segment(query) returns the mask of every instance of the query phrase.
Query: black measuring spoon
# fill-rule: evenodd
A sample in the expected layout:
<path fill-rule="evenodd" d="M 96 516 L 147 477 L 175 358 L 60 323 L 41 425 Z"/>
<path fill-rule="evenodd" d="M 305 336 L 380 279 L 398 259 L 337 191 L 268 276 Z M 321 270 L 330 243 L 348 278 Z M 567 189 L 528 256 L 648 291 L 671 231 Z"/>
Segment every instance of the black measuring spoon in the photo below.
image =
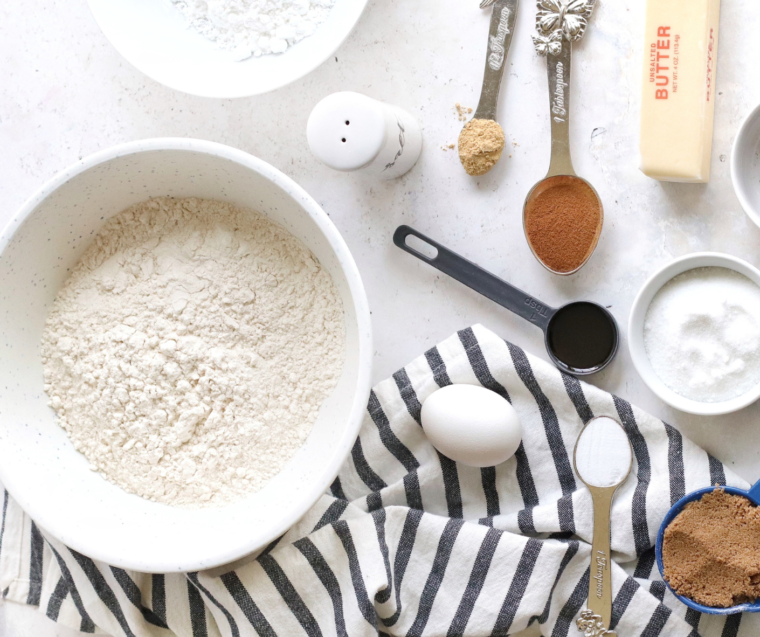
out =
<path fill-rule="evenodd" d="M 402 225 L 395 231 L 393 239 L 395 245 L 539 327 L 544 331 L 548 354 L 557 367 L 563 371 L 576 375 L 587 375 L 600 371 L 612 361 L 618 349 L 619 333 L 616 321 L 610 312 L 600 305 L 587 301 L 573 302 L 556 309 L 527 294 L 408 226 Z M 435 257 L 429 257 L 406 243 L 409 236 L 415 237 L 437 251 Z"/>

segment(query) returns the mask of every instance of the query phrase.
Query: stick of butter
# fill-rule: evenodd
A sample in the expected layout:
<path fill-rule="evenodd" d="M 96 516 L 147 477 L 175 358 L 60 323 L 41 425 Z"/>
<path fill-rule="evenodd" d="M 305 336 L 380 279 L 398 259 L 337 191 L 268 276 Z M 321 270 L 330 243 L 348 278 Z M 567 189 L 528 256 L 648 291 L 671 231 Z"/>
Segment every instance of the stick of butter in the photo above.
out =
<path fill-rule="evenodd" d="M 715 86 L 720 0 L 647 0 L 640 138 L 641 170 L 647 175 L 658 180 L 702 183 L 709 181 L 713 126 Z"/>

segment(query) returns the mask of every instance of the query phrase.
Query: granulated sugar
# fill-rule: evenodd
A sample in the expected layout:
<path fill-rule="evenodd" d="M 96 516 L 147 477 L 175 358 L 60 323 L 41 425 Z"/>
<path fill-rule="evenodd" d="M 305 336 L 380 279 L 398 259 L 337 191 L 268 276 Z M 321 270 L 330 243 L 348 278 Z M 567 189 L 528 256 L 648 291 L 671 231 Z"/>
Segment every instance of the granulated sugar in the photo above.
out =
<path fill-rule="evenodd" d="M 283 467 L 308 437 L 322 403 L 338 382 L 344 356 L 343 307 L 331 278 L 301 242 L 262 215 L 215 201 L 161 198 L 135 206 L 110 219 L 83 256 L 60 291 L 48 319 L 42 345 L 46 390 L 63 428 L 94 469 L 124 489 L 149 499 L 180 506 L 220 505 L 258 490 Z"/>
<path fill-rule="evenodd" d="M 644 330 L 646 352 L 655 372 L 662 382 L 681 396 L 702 402 L 720 402 L 740 396 L 755 388 L 760 382 L 760 288 L 746 277 L 730 269 L 718 267 L 706 267 L 690 270 L 674 278 L 663 286 L 653 299 L 646 316 Z"/>

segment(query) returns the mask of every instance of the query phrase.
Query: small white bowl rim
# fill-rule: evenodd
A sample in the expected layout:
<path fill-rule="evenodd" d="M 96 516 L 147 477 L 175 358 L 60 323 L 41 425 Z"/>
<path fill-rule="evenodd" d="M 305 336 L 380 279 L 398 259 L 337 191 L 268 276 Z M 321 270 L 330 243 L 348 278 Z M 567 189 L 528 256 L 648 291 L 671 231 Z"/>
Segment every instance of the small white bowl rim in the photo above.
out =
<path fill-rule="evenodd" d="M 327 60 L 334 55 L 353 32 L 365 11 L 369 0 L 357 0 L 362 4 L 358 9 L 357 18 L 353 25 L 342 33 L 340 37 L 335 39 L 330 47 L 326 48 L 321 55 L 313 56 L 311 64 L 305 65 L 282 82 L 271 85 L 265 85 L 253 90 L 245 90 L 207 91 L 192 89 L 163 77 L 159 77 L 153 71 L 136 65 L 128 55 L 114 41 L 110 34 L 102 25 L 97 11 L 93 9 L 91 0 L 87 0 L 90 11 L 102 33 L 114 48 L 129 64 L 154 81 L 169 88 L 183 93 L 200 97 L 219 99 L 233 99 L 251 97 L 272 92 L 296 82 L 317 69 Z"/>
<path fill-rule="evenodd" d="M 699 252 L 685 255 L 672 260 L 656 270 L 641 287 L 634 301 L 629 314 L 628 337 L 629 351 L 635 368 L 645 383 L 659 398 L 672 407 L 690 414 L 707 416 L 722 415 L 741 410 L 760 399 L 760 383 L 751 391 L 730 400 L 711 403 L 700 402 L 681 396 L 664 384 L 653 370 L 645 349 L 643 332 L 644 322 L 648 308 L 657 292 L 669 281 L 683 272 L 702 267 L 722 267 L 733 270 L 745 276 L 760 287 L 760 270 L 744 260 L 724 253 L 712 252 Z"/>
<path fill-rule="evenodd" d="M 43 200 L 71 179 L 93 167 L 119 157 L 148 151 L 181 150 L 204 153 L 233 161 L 254 170 L 291 194 L 315 222 L 340 260 L 356 310 L 359 346 L 365 355 L 360 357 L 356 392 L 349 416 L 351 427 L 347 427 L 340 442 L 343 453 L 335 454 L 332 461 L 326 466 L 325 475 L 336 475 L 359 434 L 366 406 L 365 396 L 370 394 L 373 356 L 371 318 L 367 297 L 358 269 L 346 243 L 326 213 L 312 197 L 292 179 L 268 163 L 241 150 L 218 143 L 199 139 L 167 137 L 132 141 L 113 146 L 85 157 L 61 171 L 45 183 L 23 203 L 16 214 L 0 233 L 0 259 L 18 229 Z M 149 565 L 127 562 L 119 555 L 95 551 L 69 540 L 66 545 L 96 560 L 124 568 L 149 572 L 193 572 L 200 568 L 209 569 L 232 563 L 261 548 L 253 538 L 248 544 L 235 547 L 219 547 L 215 558 L 206 557 L 202 562 L 190 559 L 179 567 L 174 563 Z M 0 481 L 17 503 L 41 528 L 55 536 L 55 524 L 49 525 L 45 510 L 23 497 L 23 489 L 18 488 L 14 475 L 6 474 L 0 462 Z M 299 513 L 294 509 L 290 515 L 284 516 L 273 526 L 275 539 L 286 532 L 313 506 L 329 487 L 329 483 L 316 482 L 304 486 L 303 502 L 307 505 Z"/>
<path fill-rule="evenodd" d="M 758 105 L 744 118 L 738 130 L 732 147 L 730 168 L 732 184 L 736 195 L 744 211 L 751 220 L 760 228 L 760 211 L 750 201 L 745 194 L 745 180 L 738 167 L 740 162 L 739 152 L 739 148 L 744 140 L 747 136 L 751 124 L 760 119 L 760 105 Z M 758 122 L 758 128 L 760 131 L 760 122 Z"/>

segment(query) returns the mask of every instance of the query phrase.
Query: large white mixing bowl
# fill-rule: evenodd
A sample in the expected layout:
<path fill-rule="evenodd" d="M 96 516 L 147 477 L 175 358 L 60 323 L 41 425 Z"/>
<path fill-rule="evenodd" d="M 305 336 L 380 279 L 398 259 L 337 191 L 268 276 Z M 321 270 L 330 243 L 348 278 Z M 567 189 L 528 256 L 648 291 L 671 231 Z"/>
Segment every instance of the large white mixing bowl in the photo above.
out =
<path fill-rule="evenodd" d="M 28 201 L 0 237 L 0 480 L 16 500 L 43 529 L 77 551 L 110 564 L 145 572 L 195 571 L 226 564 L 265 546 L 298 520 L 327 489 L 356 439 L 369 393 L 372 355 L 370 314 L 363 286 L 350 252 L 326 213 L 304 190 L 272 166 L 241 151 L 218 144 L 191 139 L 155 139 L 122 145 L 88 157 L 56 176 Z M 186 510 L 148 501 L 125 492 L 88 468 L 88 463 L 57 424 L 44 392 L 40 340 L 48 311 L 66 277 L 105 220 L 126 207 L 156 196 L 211 198 L 258 210 L 302 240 L 332 275 L 345 308 L 346 358 L 339 384 L 324 405 L 306 443 L 280 473 L 259 492 L 222 508 Z"/>
<path fill-rule="evenodd" d="M 167 0 L 88 0 L 90 8 L 104 34 L 124 58 L 149 77 L 171 88 L 203 97 L 226 98 L 244 97 L 265 93 L 289 84 L 314 70 L 334 53 L 355 27 L 368 0 L 337 0 L 326 21 L 319 26 L 314 34 L 304 39 L 281 54 L 269 55 L 236 62 L 230 54 L 216 49 L 212 43 L 197 33 L 188 29 L 179 11 Z"/>

